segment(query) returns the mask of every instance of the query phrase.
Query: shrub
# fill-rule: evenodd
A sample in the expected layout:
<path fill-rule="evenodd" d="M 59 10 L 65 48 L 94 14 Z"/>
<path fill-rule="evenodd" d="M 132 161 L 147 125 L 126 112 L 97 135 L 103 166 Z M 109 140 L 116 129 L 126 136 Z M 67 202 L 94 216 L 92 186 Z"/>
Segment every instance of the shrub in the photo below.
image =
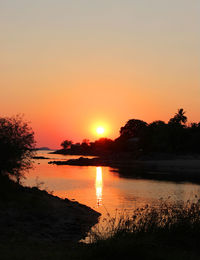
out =
<path fill-rule="evenodd" d="M 29 169 L 31 166 L 31 159 L 33 155 L 35 146 L 34 135 L 33 131 L 27 122 L 25 122 L 21 116 L 17 115 L 12 117 L 1 117 L 0 120 L 0 175 L 6 175 L 14 177 L 18 182 L 23 175 L 25 170 Z"/>

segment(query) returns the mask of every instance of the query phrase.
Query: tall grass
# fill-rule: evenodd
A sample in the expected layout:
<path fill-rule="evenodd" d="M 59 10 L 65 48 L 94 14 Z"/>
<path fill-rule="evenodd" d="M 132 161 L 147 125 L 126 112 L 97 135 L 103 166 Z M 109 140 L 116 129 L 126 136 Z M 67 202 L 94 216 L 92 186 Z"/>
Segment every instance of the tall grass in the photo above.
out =
<path fill-rule="evenodd" d="M 159 205 L 155 206 L 149 205 L 134 210 L 130 216 L 126 211 L 121 212 L 117 210 L 112 218 L 108 212 L 106 217 L 101 228 L 98 226 L 90 232 L 89 238 L 92 243 L 88 244 L 47 243 L 40 241 L 32 243 L 29 241 L 23 241 L 23 243 L 13 241 L 5 244 L 0 244 L 0 259 L 11 260 L 11 259 L 22 260 L 33 260 L 37 259 L 46 260 L 53 260 L 57 259 L 62 260 L 93 260 L 128 259 L 161 260 L 195 260 L 200 259 L 200 202 L 197 197 L 195 200 L 173 204 L 162 200 Z"/>
<path fill-rule="evenodd" d="M 167 201 L 161 201 L 159 205 L 155 206 L 149 205 L 133 210 L 132 214 L 126 214 L 126 211 L 118 212 L 116 209 L 116 213 L 114 217 L 111 217 L 108 213 L 101 226 L 95 226 L 90 232 L 88 236 L 88 242 L 93 243 L 102 240 L 110 239 L 119 237 L 120 238 L 130 234 L 134 235 L 162 233 L 166 235 L 167 234 L 184 234 L 184 236 L 188 234 L 195 236 L 200 236 L 200 198 L 199 200 L 195 194 L 195 200 L 191 201 L 183 202 L 171 203 Z"/>

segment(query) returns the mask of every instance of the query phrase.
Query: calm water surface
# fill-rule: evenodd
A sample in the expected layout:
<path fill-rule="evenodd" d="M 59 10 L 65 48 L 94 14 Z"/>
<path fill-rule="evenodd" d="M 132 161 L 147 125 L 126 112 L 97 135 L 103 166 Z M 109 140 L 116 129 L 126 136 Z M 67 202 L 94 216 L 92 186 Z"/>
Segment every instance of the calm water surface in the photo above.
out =
<path fill-rule="evenodd" d="M 158 181 L 139 179 L 123 178 L 121 177 L 109 167 L 79 166 L 56 165 L 48 164 L 48 160 L 36 160 L 34 169 L 27 174 L 27 178 L 24 182 L 25 185 L 34 186 L 42 181 L 41 187 L 53 192 L 53 194 L 62 198 L 66 198 L 77 201 L 90 207 L 102 214 L 100 222 L 106 217 L 108 212 L 112 216 L 115 214 L 116 210 L 126 210 L 126 212 L 131 212 L 136 207 L 140 207 L 146 204 L 154 204 L 158 203 L 160 199 L 166 199 L 172 201 L 185 201 L 189 199 L 192 200 L 195 196 L 200 194 L 200 185 L 188 183 L 176 183 L 164 181 Z M 47 157 L 52 159 L 63 160 L 74 158 L 78 158 L 81 156 L 69 156 L 49 154 L 45 151 L 38 151 L 38 155 Z"/>

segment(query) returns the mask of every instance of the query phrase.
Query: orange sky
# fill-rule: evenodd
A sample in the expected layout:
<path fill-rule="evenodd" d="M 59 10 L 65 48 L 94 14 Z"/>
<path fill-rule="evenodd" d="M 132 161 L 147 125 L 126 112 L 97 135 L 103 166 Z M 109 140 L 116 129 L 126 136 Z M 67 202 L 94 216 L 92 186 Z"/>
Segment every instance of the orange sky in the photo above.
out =
<path fill-rule="evenodd" d="M 0 48 L 0 77 L 1 81 L 0 110 L 2 116 L 24 113 L 34 129 L 39 146 L 58 147 L 63 139 L 71 139 L 76 142 L 86 138 L 93 140 L 97 138 L 92 129 L 94 125 L 100 122 L 108 127 L 108 137 L 113 138 L 117 137 L 120 127 L 126 123 L 130 118 L 138 118 L 150 122 L 157 119 L 167 120 L 181 107 L 185 108 L 190 121 L 200 121 L 200 115 L 199 104 L 200 100 L 199 71 L 200 46 L 199 19 L 200 4 L 198 0 L 189 1 L 185 0 L 172 0 L 166 1 L 150 0 L 132 1 L 128 0 L 94 1 L 87 0 L 67 1 L 36 1 L 14 0 L 1 2 L 0 15 L 1 43 Z"/>

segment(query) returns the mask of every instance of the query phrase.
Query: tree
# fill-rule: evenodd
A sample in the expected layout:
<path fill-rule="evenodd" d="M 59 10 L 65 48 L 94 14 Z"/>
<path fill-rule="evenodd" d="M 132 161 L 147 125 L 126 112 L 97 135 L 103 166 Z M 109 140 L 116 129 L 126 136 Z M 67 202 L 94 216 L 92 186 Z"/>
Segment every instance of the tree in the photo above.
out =
<path fill-rule="evenodd" d="M 148 125 L 150 126 L 148 127 L 156 129 L 158 128 L 162 128 L 166 126 L 165 122 L 161 120 L 158 120 L 154 121 Z"/>
<path fill-rule="evenodd" d="M 178 126 L 184 125 L 187 121 L 187 117 L 185 115 L 186 112 L 181 108 L 182 109 L 178 109 L 178 111 L 174 116 L 174 117 L 169 120 L 168 124 L 173 125 L 178 125 L 176 126 L 180 125 Z"/>
<path fill-rule="evenodd" d="M 168 123 L 170 140 L 171 150 L 171 151 L 176 152 L 181 152 L 185 151 L 186 147 L 187 134 L 186 127 L 187 118 L 185 115 L 186 112 L 181 108 L 182 109 L 178 109 L 178 111 L 174 116 L 174 117 L 170 119 Z"/>
<path fill-rule="evenodd" d="M 94 146 L 96 150 L 101 151 L 107 151 L 112 149 L 113 145 L 113 140 L 112 140 L 108 138 L 101 138 L 99 139 L 94 142 Z"/>
<path fill-rule="evenodd" d="M 200 121 L 199 123 L 193 122 L 193 124 L 192 122 L 190 126 L 191 128 L 192 129 L 198 129 L 199 131 L 200 127 Z"/>
<path fill-rule="evenodd" d="M 167 152 L 170 148 L 170 139 L 168 126 L 165 122 L 160 120 L 156 120 L 149 124 L 148 129 L 148 136 L 146 146 L 148 151 L 159 152 Z"/>
<path fill-rule="evenodd" d="M 34 133 L 28 123 L 23 121 L 21 116 L 18 115 L 14 117 L 0 117 L 0 150 L 1 154 L 0 155 L 0 176 L 5 175 L 12 176 L 19 182 L 21 177 L 23 176 L 24 171 L 30 169 L 32 164 L 32 157 L 34 153 L 35 143 L 34 137 Z"/>
<path fill-rule="evenodd" d="M 142 134 L 143 130 L 147 127 L 147 123 L 141 120 L 136 119 L 132 119 L 128 121 L 124 127 L 121 127 L 120 132 L 121 137 L 125 137 L 127 139 L 135 137 L 139 137 Z"/>
<path fill-rule="evenodd" d="M 88 149 L 90 146 L 90 140 L 88 139 L 83 139 L 82 144 L 81 142 L 81 147 L 84 151 L 88 150 Z"/>
<path fill-rule="evenodd" d="M 64 150 L 70 149 L 72 144 L 72 141 L 68 140 L 64 140 L 61 144 L 61 146 L 62 146 Z"/>

